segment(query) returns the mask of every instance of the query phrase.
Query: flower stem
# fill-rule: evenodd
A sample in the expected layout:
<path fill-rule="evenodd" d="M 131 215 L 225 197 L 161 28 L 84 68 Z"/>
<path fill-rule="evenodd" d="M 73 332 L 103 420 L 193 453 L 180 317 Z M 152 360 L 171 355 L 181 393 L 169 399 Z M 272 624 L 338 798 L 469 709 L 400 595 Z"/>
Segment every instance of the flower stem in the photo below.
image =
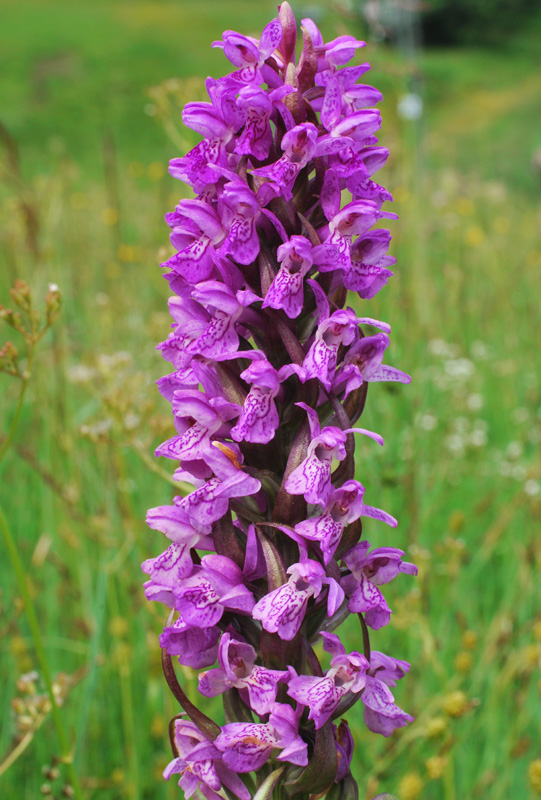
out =
<path fill-rule="evenodd" d="M 0 462 L 8 449 L 14 437 L 19 421 L 23 406 L 26 391 L 30 380 L 34 354 L 35 346 L 34 341 L 29 348 L 28 356 L 28 360 L 25 372 L 22 378 L 22 383 L 14 415 L 7 435 L 0 447 Z"/>
<path fill-rule="evenodd" d="M 2 509 L 0 507 L 0 526 L 2 533 L 23 601 L 28 622 L 37 657 L 51 704 L 52 715 L 60 746 L 62 761 L 66 767 L 67 774 L 77 800 L 83 800 L 83 796 L 73 762 L 73 755 L 56 698 L 46 653 L 34 606 L 29 589 L 25 572 L 12 534 Z M 12 422 L 11 434 L 15 427 Z"/>

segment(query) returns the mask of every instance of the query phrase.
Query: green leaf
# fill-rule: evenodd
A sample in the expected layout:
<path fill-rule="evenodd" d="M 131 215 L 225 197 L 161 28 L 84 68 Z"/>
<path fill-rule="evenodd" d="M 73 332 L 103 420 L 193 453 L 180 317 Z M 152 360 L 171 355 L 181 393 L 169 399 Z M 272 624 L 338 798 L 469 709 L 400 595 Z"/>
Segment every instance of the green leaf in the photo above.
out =
<path fill-rule="evenodd" d="M 226 691 L 222 696 L 224 709 L 227 722 L 238 722 L 253 723 L 254 719 L 250 710 L 241 699 L 238 691 L 235 687 Z"/>
<path fill-rule="evenodd" d="M 273 591 L 287 582 L 288 579 L 285 566 L 282 558 L 276 547 L 265 533 L 261 529 L 259 525 L 256 525 L 256 534 L 261 544 L 266 565 L 268 580 L 268 586 L 269 592 Z"/>
<path fill-rule="evenodd" d="M 272 771 L 257 790 L 252 800 L 268 800 L 271 796 L 274 789 L 286 768 L 286 764 Z"/>
<path fill-rule="evenodd" d="M 285 784 L 292 795 L 302 792 L 308 792 L 312 794 L 319 794 L 325 792 L 331 785 L 336 777 L 337 767 L 337 753 L 335 740 L 330 722 L 326 722 L 323 726 L 316 731 L 316 739 L 313 754 L 307 766 L 296 780 Z"/>

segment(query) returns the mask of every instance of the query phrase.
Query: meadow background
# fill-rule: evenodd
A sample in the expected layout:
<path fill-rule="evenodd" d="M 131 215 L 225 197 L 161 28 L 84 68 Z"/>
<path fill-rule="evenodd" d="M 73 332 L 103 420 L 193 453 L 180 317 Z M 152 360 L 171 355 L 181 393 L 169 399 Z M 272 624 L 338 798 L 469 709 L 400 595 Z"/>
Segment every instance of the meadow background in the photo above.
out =
<path fill-rule="evenodd" d="M 409 35 L 392 43 L 372 35 L 352 4 L 292 4 L 298 18 L 315 10 L 326 39 L 348 32 L 368 38 L 369 46 L 357 56 L 373 64 L 366 80 L 384 91 L 382 142 L 393 154 L 380 179 L 395 195 L 392 251 L 398 260 L 395 278 L 370 304 L 370 316 L 391 321 L 393 333 L 388 362 L 413 374 L 412 386 L 371 385 L 363 424 L 385 435 L 383 452 L 368 447 L 358 470 L 371 501 L 400 519 L 393 534 L 367 522 L 365 532 L 372 544 L 395 544 L 420 566 L 419 580 L 397 579 L 386 594 L 395 613 L 389 626 L 373 637 L 376 648 L 412 662 L 411 674 L 397 690 L 397 699 L 417 720 L 387 740 L 367 732 L 357 705 L 349 716 L 356 742 L 354 770 L 363 799 L 388 790 L 403 800 L 529 800 L 541 793 L 540 689 L 541 635 L 541 456 L 540 348 L 541 94 L 539 9 L 504 39 L 484 41 L 475 35 L 447 47 L 419 47 Z M 59 285 L 64 299 L 61 314 L 38 348 L 17 432 L 0 465 L 0 501 L 23 564 L 61 706 L 60 713 L 85 798 L 157 800 L 182 796 L 175 783 L 165 784 L 159 775 L 170 757 L 166 725 L 177 710 L 162 677 L 157 640 L 163 613 L 144 600 L 140 562 L 161 552 L 162 539 L 143 524 L 146 508 L 171 501 L 169 470 L 151 456 L 155 445 L 172 434 L 171 417 L 153 382 L 168 370 L 154 348 L 168 334 L 167 289 L 158 265 L 169 250 L 163 215 L 183 196 L 183 187 L 166 174 L 167 160 L 194 145 L 198 137 L 180 125 L 181 105 L 204 97 L 203 78 L 230 71 L 222 52 L 209 48 L 226 27 L 255 35 L 274 16 L 275 2 L 134 0 L 0 0 L 0 304 L 14 306 L 8 292 L 16 279 L 27 279 L 40 312 L 49 282 Z M 13 565 L 0 539 L 0 796 L 8 800 L 71 796 L 43 682 Z M 0 373 L 1 447 L 15 414 L 21 381 Z M 415 121 L 398 114 L 400 99 L 413 91 L 424 99 L 424 114 Z M 0 346 L 11 339 L 25 367 L 25 340 L 0 320 Z M 359 629 L 346 625 L 348 646 L 359 647 Z M 188 669 L 183 682 L 193 698 L 196 685 Z"/>

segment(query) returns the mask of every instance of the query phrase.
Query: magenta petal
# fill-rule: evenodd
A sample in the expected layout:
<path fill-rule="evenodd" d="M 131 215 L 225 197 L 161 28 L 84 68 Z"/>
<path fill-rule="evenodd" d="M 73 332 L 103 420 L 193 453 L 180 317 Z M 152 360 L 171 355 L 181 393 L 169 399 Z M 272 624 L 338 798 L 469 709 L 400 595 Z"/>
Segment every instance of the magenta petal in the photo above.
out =
<path fill-rule="evenodd" d="M 370 661 L 370 674 L 374 676 L 379 680 L 384 682 L 388 686 L 394 687 L 397 681 L 406 675 L 410 668 L 410 663 L 393 658 L 377 651 L 372 651 Z"/>
<path fill-rule="evenodd" d="M 254 771 L 260 768 L 268 759 L 277 742 L 270 729 L 267 725 L 251 723 L 229 723 L 222 728 L 222 732 L 215 741 L 215 745 L 223 754 L 223 762 L 232 770 L 239 773 Z"/>
<path fill-rule="evenodd" d="M 276 700 L 277 684 L 281 677 L 288 673 L 281 673 L 276 671 L 272 671 L 259 666 L 254 666 L 250 675 L 245 679 L 244 683 L 248 691 L 250 706 L 256 713 L 261 715 L 270 713 L 272 706 Z"/>
<path fill-rule="evenodd" d="M 228 241 L 228 251 L 239 264 L 248 265 L 253 263 L 259 254 L 260 244 L 255 225 L 254 219 L 245 219 L 239 218 L 233 221 L 231 229 L 230 237 Z"/>
<path fill-rule="evenodd" d="M 288 694 L 302 704 L 310 709 L 309 718 L 314 720 L 315 729 L 320 728 L 329 718 L 338 705 L 341 699 L 348 690 L 343 687 L 336 686 L 333 678 L 329 677 L 318 678 L 311 676 L 300 676 L 291 680 L 288 685 Z"/>
<path fill-rule="evenodd" d="M 320 503 L 325 504 L 331 491 L 330 477 L 331 473 L 331 466 L 329 462 L 321 462 L 315 454 L 306 459 L 290 474 L 285 483 L 285 488 L 288 493 L 294 495 L 304 495 L 305 499 L 310 503 Z"/>
<path fill-rule="evenodd" d="M 275 50 L 279 47 L 283 33 L 282 26 L 278 18 L 272 20 L 264 29 L 259 44 L 260 59 L 263 61 L 273 54 Z"/>
<path fill-rule="evenodd" d="M 287 640 L 292 640 L 302 624 L 309 595 L 304 592 L 297 592 L 293 586 L 288 583 L 265 595 L 255 606 L 252 611 L 252 616 L 256 619 L 260 620 L 263 626 L 267 631 L 279 634 L 280 638 Z"/>
<path fill-rule="evenodd" d="M 251 796 L 249 791 L 240 778 L 232 771 L 219 761 L 216 761 L 216 771 L 223 785 L 227 787 L 240 800 L 251 800 Z M 219 800 L 223 800 L 221 796 Z"/>
<path fill-rule="evenodd" d="M 240 416 L 238 421 L 231 431 L 231 436 L 236 442 L 246 441 L 256 443 L 267 443 L 272 440 L 279 423 L 279 418 L 274 399 L 274 393 L 262 389 L 254 385 L 247 396 Z"/>
<path fill-rule="evenodd" d="M 168 547 L 166 551 L 156 558 L 146 560 L 142 565 L 142 571 L 152 576 L 153 581 L 172 588 L 178 586 L 181 578 L 187 577 L 192 573 L 193 563 L 190 554 L 190 545 L 183 543 L 174 543 Z"/>
<path fill-rule="evenodd" d="M 330 513 L 325 515 L 298 523 L 295 527 L 295 531 L 302 536 L 311 540 L 319 541 L 325 557 L 325 563 L 328 564 L 338 545 L 345 526 L 334 520 Z"/>
<path fill-rule="evenodd" d="M 370 379 L 372 381 L 393 381 L 405 384 L 411 383 L 411 377 L 402 371 L 392 367 L 384 365 L 381 365 L 372 375 Z"/>
<path fill-rule="evenodd" d="M 246 613 L 249 613 L 252 609 L 255 602 L 252 593 L 244 586 L 240 584 L 221 596 L 220 602 L 224 607 Z"/>
<path fill-rule="evenodd" d="M 372 731 L 380 733 L 385 736 L 389 736 L 394 729 L 401 727 L 414 720 L 411 716 L 400 709 L 394 702 L 394 697 L 388 688 L 382 681 L 368 677 L 364 691 L 361 698 L 365 706 L 364 718 L 367 725 Z"/>
<path fill-rule="evenodd" d="M 266 567 L 261 543 L 256 534 L 254 525 L 250 525 L 248 530 L 243 573 L 247 581 L 251 581 L 256 580 L 266 575 Z"/>
<path fill-rule="evenodd" d="M 382 521 L 392 527 L 396 527 L 398 523 L 396 519 L 391 515 L 384 511 L 384 510 L 366 505 L 363 505 L 362 516 L 366 516 L 372 518 Z"/>
<path fill-rule="evenodd" d="M 189 518 L 183 510 L 175 506 L 159 506 L 148 510 L 146 520 L 147 524 L 151 529 L 160 531 L 173 541 L 178 542 L 189 540 L 193 536 L 194 532 L 193 526 L 189 523 Z"/>
<path fill-rule="evenodd" d="M 327 632 L 323 632 L 320 634 L 323 638 L 324 642 L 323 649 L 334 657 L 345 655 L 345 648 L 337 634 Z"/>
<path fill-rule="evenodd" d="M 338 582 L 332 578 L 327 579 L 328 585 L 328 598 L 327 600 L 328 616 L 332 616 L 340 607 L 345 599 L 345 595 L 344 591 Z"/>
<path fill-rule="evenodd" d="M 337 174 L 334 170 L 330 169 L 325 174 L 320 197 L 321 204 L 327 220 L 331 220 L 339 212 L 341 197 L 340 185 Z M 324 245 L 319 246 L 324 248 Z"/>
<path fill-rule="evenodd" d="M 340 89 L 338 82 L 335 78 L 330 78 L 326 86 L 324 99 L 321 111 L 321 122 L 329 132 L 339 123 L 341 116 L 342 101 Z"/>
<path fill-rule="evenodd" d="M 277 760 L 282 761 L 286 761 L 293 764 L 301 766 L 306 766 L 308 763 L 308 755 L 307 744 L 299 735 L 286 747 L 285 747 L 277 757 Z"/>
<path fill-rule="evenodd" d="M 376 586 L 370 581 L 363 577 L 357 588 L 350 597 L 348 604 L 348 608 L 351 612 L 358 613 L 366 613 L 365 622 L 372 628 L 376 630 L 387 624 L 390 618 L 391 612 L 382 594 Z"/>
<path fill-rule="evenodd" d="M 220 629 L 213 627 L 204 629 L 198 628 L 190 628 L 180 619 L 172 626 L 166 627 L 160 637 L 160 645 L 165 648 L 170 655 L 177 656 L 181 664 L 197 669 L 204 668 L 212 665 L 216 660 L 218 652 L 218 644 L 220 637 Z"/>
<path fill-rule="evenodd" d="M 207 628 L 215 625 L 221 618 L 223 614 L 223 607 L 219 602 L 219 597 L 210 584 L 203 579 L 199 579 L 194 585 L 186 585 L 175 593 L 176 597 L 176 605 L 186 623 L 201 628 Z"/>
<path fill-rule="evenodd" d="M 200 673 L 198 677 L 199 682 L 199 686 L 198 686 L 200 693 L 207 697 L 214 697 L 230 688 L 231 684 L 227 679 L 223 670 L 219 668 Z"/>
<path fill-rule="evenodd" d="M 303 291 L 303 276 L 301 273 L 291 274 L 286 268 L 282 266 L 276 275 L 272 283 L 267 292 L 263 305 L 264 308 L 269 306 L 275 309 L 283 309 L 290 319 L 296 318 L 302 312 L 304 294 Z"/>

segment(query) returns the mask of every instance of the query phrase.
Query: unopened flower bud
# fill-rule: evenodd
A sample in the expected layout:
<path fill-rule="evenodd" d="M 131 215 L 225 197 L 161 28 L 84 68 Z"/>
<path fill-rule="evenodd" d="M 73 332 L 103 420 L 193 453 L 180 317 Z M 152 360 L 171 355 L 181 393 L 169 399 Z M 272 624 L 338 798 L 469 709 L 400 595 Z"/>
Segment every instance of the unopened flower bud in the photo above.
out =
<path fill-rule="evenodd" d="M 59 778 L 60 774 L 58 767 L 50 765 L 44 765 L 42 768 L 42 774 L 50 781 L 55 781 Z"/>
<path fill-rule="evenodd" d="M 441 779 L 447 762 L 445 757 L 437 755 L 425 760 L 425 766 L 427 773 L 428 777 L 433 780 Z"/>
<path fill-rule="evenodd" d="M 14 713 L 20 716 L 24 714 L 26 710 L 26 705 L 23 699 L 19 697 L 14 697 L 11 702 L 11 706 Z"/>
<path fill-rule="evenodd" d="M 6 372 L 10 375 L 19 375 L 19 352 L 12 342 L 6 342 L 0 351 L 0 372 Z"/>
<path fill-rule="evenodd" d="M 45 299 L 46 315 L 47 326 L 50 326 L 54 322 L 60 311 L 62 303 L 62 296 L 58 286 L 56 284 L 50 283 L 48 289 Z"/>
<path fill-rule="evenodd" d="M 477 633 L 473 630 L 468 629 L 463 633 L 462 638 L 462 644 L 464 648 L 469 650 L 474 649 L 478 641 L 478 637 Z"/>
<path fill-rule="evenodd" d="M 295 57 L 295 50 L 297 35 L 297 30 L 295 18 L 291 8 L 288 2 L 282 2 L 279 8 L 279 15 L 278 17 L 283 29 L 282 40 L 280 46 L 280 51 L 283 56 L 286 63 L 294 61 Z"/>
<path fill-rule="evenodd" d="M 30 313 L 32 305 L 30 287 L 26 281 L 19 279 L 15 281 L 14 287 L 10 291 L 13 300 L 26 314 Z"/>
<path fill-rule="evenodd" d="M 443 717 L 431 717 L 426 724 L 426 733 L 427 737 L 432 738 L 436 738 L 444 733 L 447 727 L 447 720 Z"/>
<path fill-rule="evenodd" d="M 20 312 L 15 312 L 11 309 L 0 306 L 0 319 L 2 319 L 8 324 L 16 330 L 24 335 L 26 334 L 26 329 L 23 322 Z"/>
<path fill-rule="evenodd" d="M 456 656 L 454 662 L 455 669 L 459 672 L 466 673 L 472 669 L 473 665 L 473 659 L 471 653 L 464 651 L 460 651 Z"/>
<path fill-rule="evenodd" d="M 531 785 L 533 789 L 537 794 L 541 795 L 541 759 L 536 759 L 529 764 L 528 771 L 528 777 Z"/>
<path fill-rule="evenodd" d="M 421 793 L 424 784 L 419 774 L 414 772 L 405 775 L 401 780 L 399 784 L 399 794 L 400 800 L 417 800 Z"/>
<path fill-rule="evenodd" d="M 450 693 L 444 697 L 442 706 L 444 711 L 451 717 L 460 717 L 467 711 L 469 706 L 466 694 L 463 691 L 457 690 Z"/>
<path fill-rule="evenodd" d="M 32 695 L 36 693 L 36 681 L 38 680 L 38 676 L 37 672 L 33 671 L 32 672 L 26 673 L 20 676 L 17 681 L 16 685 L 19 692 L 29 695 Z"/>

